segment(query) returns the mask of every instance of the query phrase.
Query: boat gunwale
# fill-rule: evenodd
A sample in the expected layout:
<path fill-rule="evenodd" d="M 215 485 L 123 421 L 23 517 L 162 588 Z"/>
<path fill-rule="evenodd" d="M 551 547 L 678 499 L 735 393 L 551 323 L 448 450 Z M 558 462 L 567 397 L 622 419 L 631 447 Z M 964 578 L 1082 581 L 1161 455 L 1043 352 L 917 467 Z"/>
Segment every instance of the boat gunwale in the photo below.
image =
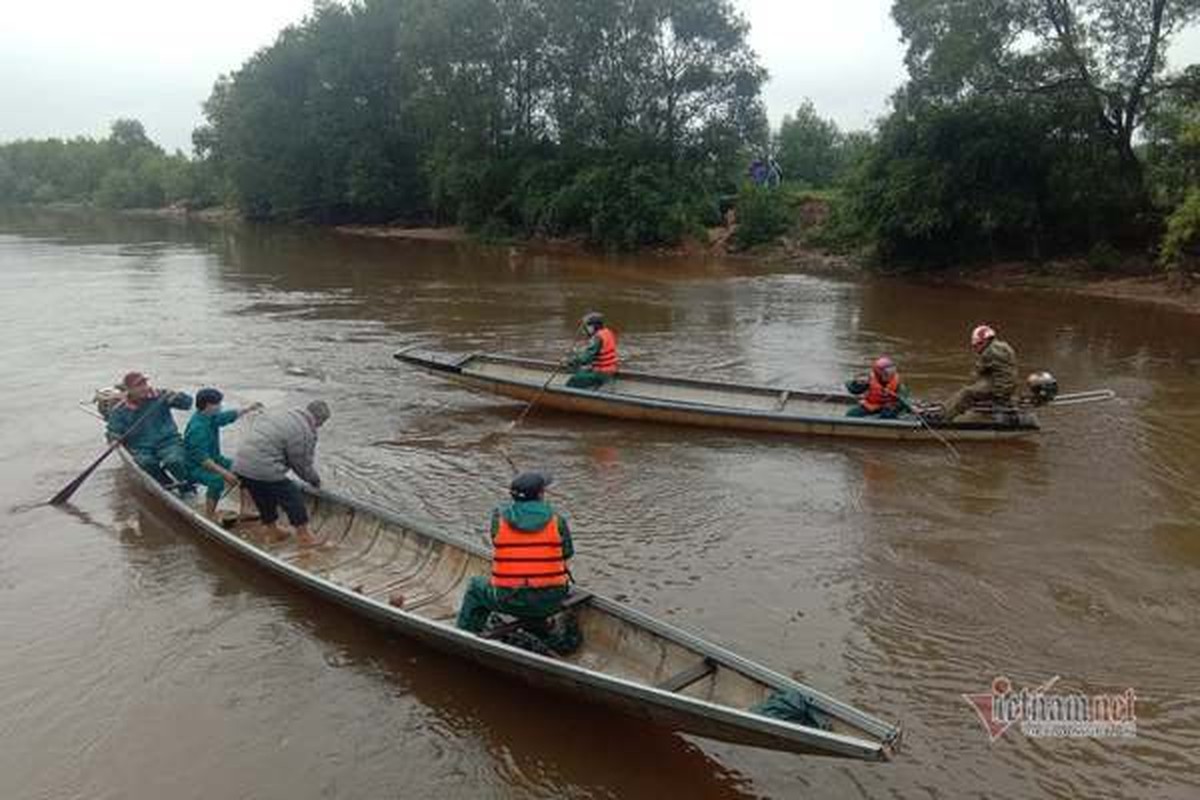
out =
<path fill-rule="evenodd" d="M 717 661 L 720 665 L 766 684 L 773 689 L 793 689 L 809 695 L 820 709 L 876 737 L 878 741 L 792 723 L 691 696 L 665 691 L 654 686 L 527 651 L 497 640 L 484 639 L 440 620 L 430 619 L 370 598 L 290 563 L 246 541 L 208 519 L 159 484 L 135 463 L 123 447 L 119 455 L 143 488 L 178 513 L 202 533 L 268 569 L 335 602 L 359 610 L 374 619 L 426 638 L 437 639 L 456 649 L 495 656 L 511 664 L 536 668 L 559 680 L 574 681 L 623 698 L 637 700 L 800 745 L 813 754 L 873 761 L 890 761 L 902 737 L 902 726 L 891 724 L 683 630 L 603 596 L 592 593 L 590 603 L 628 623 L 648 629 L 652 633 Z M 489 557 L 485 548 L 465 538 L 441 532 L 425 521 L 325 490 L 300 487 L 310 496 L 361 512 L 480 557 Z M 589 699 L 604 704 L 603 697 Z"/>
<path fill-rule="evenodd" d="M 670 400 L 612 393 L 605 393 L 565 386 L 545 386 L 544 392 L 623 405 L 647 407 L 659 410 L 692 412 L 717 417 L 742 418 L 784 423 L 795 423 L 864 430 L 881 429 L 899 434 L 893 439 L 936 440 L 930 429 L 943 434 L 993 434 L 988 439 L 1016 439 L 1037 433 L 1042 429 L 1037 422 L 1012 425 L 983 422 L 964 422 L 932 425 L 918 421 L 812 416 L 679 400 Z M 552 362 L 501 355 L 471 353 L 450 363 L 417 357 L 402 349 L 393 355 L 396 359 L 430 371 L 456 375 L 465 380 L 543 390 L 539 383 L 472 373 L 466 370 L 466 365 L 475 360 L 501 364 L 555 368 Z M 808 391 L 669 376 L 659 376 L 623 370 L 618 375 L 661 385 L 679 385 L 720 390 L 767 392 L 777 396 L 787 393 L 791 399 L 811 399 L 832 404 L 831 398 L 853 398 L 839 393 L 825 394 Z"/>

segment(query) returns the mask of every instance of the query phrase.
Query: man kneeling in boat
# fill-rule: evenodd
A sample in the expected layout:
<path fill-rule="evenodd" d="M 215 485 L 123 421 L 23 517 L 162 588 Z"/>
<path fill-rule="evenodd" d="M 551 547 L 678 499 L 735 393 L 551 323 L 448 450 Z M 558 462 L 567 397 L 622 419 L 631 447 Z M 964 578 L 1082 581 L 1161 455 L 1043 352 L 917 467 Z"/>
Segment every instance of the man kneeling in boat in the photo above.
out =
<path fill-rule="evenodd" d="M 125 445 L 139 466 L 163 485 L 169 485 L 173 479 L 185 493 L 191 486 L 187 469 L 183 441 L 170 409 L 189 410 L 192 406 L 192 398 L 183 392 L 161 391 L 152 388 L 146 376 L 139 372 L 129 372 L 123 379 L 124 400 L 107 415 L 107 433 L 110 439 L 119 439 L 138 424 Z"/>
<path fill-rule="evenodd" d="M 909 388 L 901 382 L 896 365 L 890 357 L 882 356 L 875 361 L 868 376 L 847 382 L 846 388 L 852 394 L 861 396 L 858 404 L 851 407 L 846 413 L 846 417 L 878 417 L 884 419 L 895 419 L 908 407 Z"/>
<path fill-rule="evenodd" d="M 613 380 L 618 369 L 619 361 L 615 333 L 605 325 L 603 317 L 599 312 L 590 312 L 582 318 L 581 325 L 583 330 L 589 338 L 588 344 L 569 359 L 568 366 L 576 371 L 568 380 L 567 386 L 573 388 L 596 389 Z"/>
<path fill-rule="evenodd" d="M 233 423 L 245 413 L 261 408 L 261 404 L 254 404 L 243 410 L 222 410 L 223 394 L 215 388 L 202 388 L 195 397 L 196 409 L 185 430 L 184 441 L 189 479 L 206 487 L 206 511 L 209 517 L 215 519 L 217 506 L 227 486 L 231 489 L 238 486 L 238 480 L 232 471 L 233 461 L 221 453 L 220 428 Z"/>
<path fill-rule="evenodd" d="M 491 613 L 496 612 L 516 616 L 537 633 L 546 631 L 545 619 L 558 611 L 569 592 L 569 573 L 566 562 L 573 556 L 573 545 L 566 518 L 559 516 L 544 498 L 544 491 L 551 481 L 540 473 L 527 472 L 515 477 L 510 488 L 512 502 L 498 507 L 493 512 L 491 527 L 493 554 L 490 577 L 471 577 L 457 619 L 457 627 L 475 633 L 483 632 Z"/>
<path fill-rule="evenodd" d="M 973 382 L 959 390 L 947 401 L 943 416 L 944 420 L 950 421 L 968 411 L 977 403 L 988 403 L 997 408 L 1011 408 L 1013 395 L 1017 387 L 1017 365 L 1015 352 L 1009 344 L 997 338 L 995 330 L 985 324 L 974 328 L 971 335 L 971 348 L 977 354 Z"/>
<path fill-rule="evenodd" d="M 322 544 L 308 529 L 309 518 L 300 489 L 287 477 L 289 469 L 314 488 L 320 488 L 321 480 L 314 466 L 318 429 L 332 416 L 328 405 L 320 400 L 311 402 L 307 406 L 265 414 L 249 433 L 239 448 L 234 463 L 234 474 L 250 494 L 259 511 L 263 525 L 275 540 L 287 537 L 277 528 L 278 510 L 282 507 L 296 533 L 298 543 L 303 547 L 313 547 Z"/>

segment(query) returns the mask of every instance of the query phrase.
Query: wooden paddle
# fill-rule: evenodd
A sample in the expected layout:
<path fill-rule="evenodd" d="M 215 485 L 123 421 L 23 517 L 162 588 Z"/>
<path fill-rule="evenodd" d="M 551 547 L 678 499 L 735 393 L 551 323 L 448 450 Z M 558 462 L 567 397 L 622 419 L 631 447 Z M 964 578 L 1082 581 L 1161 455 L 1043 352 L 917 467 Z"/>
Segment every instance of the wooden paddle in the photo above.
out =
<path fill-rule="evenodd" d="M 508 425 L 507 432 L 512 432 L 520 425 L 541 397 L 548 389 L 553 380 L 566 365 L 568 359 L 563 359 L 556 364 L 550 375 L 535 395 L 526 405 L 519 416 L 512 422 Z"/>
<path fill-rule="evenodd" d="M 102 454 L 78 476 L 63 488 L 48 501 L 48 505 L 57 506 L 66 503 L 77 490 L 108 457 L 114 451 L 121 446 L 152 416 L 150 412 L 154 407 L 167 401 L 172 395 L 165 392 L 161 397 L 157 398 L 142 416 L 131 425 L 124 435 L 112 442 Z"/>

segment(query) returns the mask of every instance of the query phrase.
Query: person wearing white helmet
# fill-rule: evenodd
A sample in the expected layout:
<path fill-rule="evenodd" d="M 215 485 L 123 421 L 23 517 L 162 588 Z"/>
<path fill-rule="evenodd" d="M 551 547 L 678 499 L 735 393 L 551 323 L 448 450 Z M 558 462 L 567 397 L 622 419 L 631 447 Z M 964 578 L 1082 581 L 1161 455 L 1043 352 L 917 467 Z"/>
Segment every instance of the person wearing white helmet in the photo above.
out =
<path fill-rule="evenodd" d="M 994 329 L 987 324 L 979 324 L 972 331 L 970 341 L 972 350 L 976 353 L 976 363 L 972 382 L 958 391 L 947 401 L 943 417 L 947 422 L 961 415 L 977 403 L 989 402 L 995 407 L 1008 407 L 1012 405 L 1012 397 L 1016 390 L 1018 369 L 1015 351 L 1009 344 L 999 339 Z"/>

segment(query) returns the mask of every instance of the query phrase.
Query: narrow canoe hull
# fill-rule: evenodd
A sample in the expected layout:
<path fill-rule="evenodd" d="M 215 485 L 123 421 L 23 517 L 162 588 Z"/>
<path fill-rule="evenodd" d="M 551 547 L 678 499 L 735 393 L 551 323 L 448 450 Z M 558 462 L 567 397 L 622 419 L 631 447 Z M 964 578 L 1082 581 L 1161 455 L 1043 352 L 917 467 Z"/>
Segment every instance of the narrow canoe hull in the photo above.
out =
<path fill-rule="evenodd" d="M 755 698 L 775 689 L 800 691 L 837 723 L 829 732 L 764 716 L 695 695 L 695 691 L 668 691 L 635 676 L 607 674 L 566 659 L 544 656 L 456 629 L 450 610 L 457 607 L 457 596 L 446 596 L 443 586 L 459 586 L 488 555 L 477 545 L 440 532 L 421 522 L 323 491 L 306 490 L 313 513 L 313 528 L 348 547 L 356 524 L 372 529 L 372 544 L 392 534 L 417 539 L 427 553 L 416 571 L 409 570 L 409 581 L 426 576 L 406 587 L 416 597 L 426 588 L 425 597 L 397 609 L 375 590 L 341 582 L 349 560 L 319 571 L 304 568 L 303 559 L 275 552 L 211 521 L 149 477 L 122 451 L 126 466 L 139 485 L 205 537 L 254 562 L 282 578 L 370 620 L 446 652 L 469 659 L 527 683 L 607 706 L 676 731 L 728 742 L 782 751 L 877 761 L 889 760 L 899 745 L 900 729 L 716 646 L 606 598 L 591 594 L 580 615 L 586 641 L 620 640 L 620 647 L 643 638 L 660 652 L 707 660 L 716 666 L 707 680 L 694 683 L 715 697 L 721 685 L 736 695 Z M 409 611 L 409 605 L 433 611 Z"/>
<path fill-rule="evenodd" d="M 529 402 L 536 398 L 539 407 L 561 411 L 640 421 L 782 435 L 831 436 L 899 441 L 995 441 L 1025 438 L 1040 430 L 1035 416 L 1023 411 L 1014 423 L 965 417 L 959 422 L 934 424 L 936 435 L 927 424 L 910 417 L 893 420 L 845 417 L 845 411 L 858 400 L 847 395 L 734 384 L 622 372 L 612 388 L 586 390 L 567 388 L 565 376 L 557 375 L 550 381 L 554 365 L 545 362 L 501 356 L 470 355 L 456 359 L 400 351 L 394 358 L 473 390 Z"/>

